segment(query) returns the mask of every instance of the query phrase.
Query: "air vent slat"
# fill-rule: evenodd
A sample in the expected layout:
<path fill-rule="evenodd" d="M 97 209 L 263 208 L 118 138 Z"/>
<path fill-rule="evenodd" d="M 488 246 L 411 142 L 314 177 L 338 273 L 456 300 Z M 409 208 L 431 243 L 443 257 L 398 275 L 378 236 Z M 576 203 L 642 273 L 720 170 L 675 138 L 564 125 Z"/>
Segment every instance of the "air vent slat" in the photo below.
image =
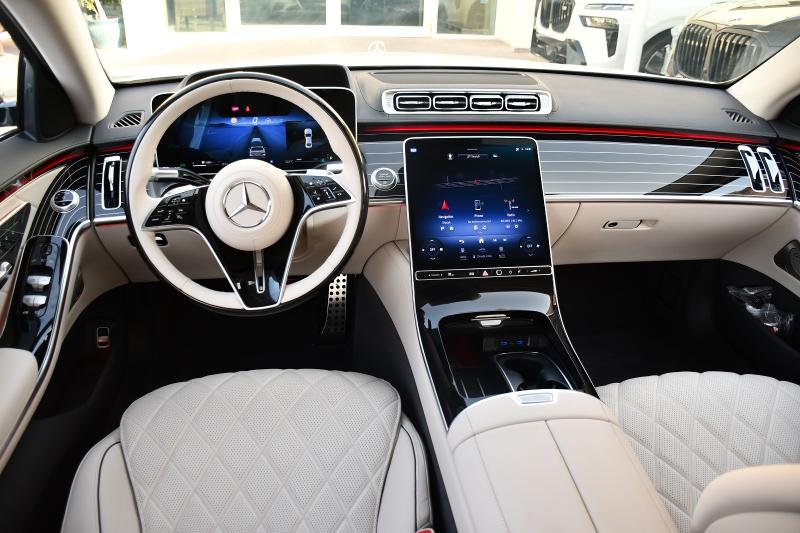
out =
<path fill-rule="evenodd" d="M 519 112 L 520 111 L 534 112 L 539 110 L 540 100 L 538 95 L 509 95 L 505 97 L 505 107 L 507 111 Z"/>
<path fill-rule="evenodd" d="M 731 121 L 741 124 L 754 124 L 754 121 L 739 111 L 726 109 L 724 111 Z"/>
<path fill-rule="evenodd" d="M 439 111 L 462 111 L 468 109 L 468 100 L 466 95 L 436 95 L 433 99 L 433 109 Z"/>
<path fill-rule="evenodd" d="M 139 111 L 130 111 L 132 112 L 127 112 L 122 115 L 113 123 L 112 122 L 111 128 L 119 128 L 137 126 L 141 124 L 143 115 L 143 112 Z"/>
<path fill-rule="evenodd" d="M 431 109 L 431 97 L 423 94 L 399 94 L 395 96 L 394 103 L 395 108 L 400 111 L 423 111 Z"/>
<path fill-rule="evenodd" d="M 470 109 L 477 111 L 501 111 L 504 107 L 504 102 L 502 96 L 498 95 L 472 95 L 470 98 Z"/>

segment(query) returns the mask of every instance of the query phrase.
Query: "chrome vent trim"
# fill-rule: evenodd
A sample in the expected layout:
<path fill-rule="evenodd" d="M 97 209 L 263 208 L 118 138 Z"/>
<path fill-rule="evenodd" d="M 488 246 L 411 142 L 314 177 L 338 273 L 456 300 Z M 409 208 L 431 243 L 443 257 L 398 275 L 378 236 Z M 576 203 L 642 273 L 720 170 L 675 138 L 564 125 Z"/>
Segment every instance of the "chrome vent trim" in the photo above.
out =
<path fill-rule="evenodd" d="M 498 94 L 479 94 L 469 96 L 470 104 L 470 110 L 482 112 L 489 111 L 502 111 L 504 108 L 504 100 L 502 96 Z"/>
<path fill-rule="evenodd" d="M 457 94 L 451 95 L 437 95 L 433 97 L 433 109 L 437 111 L 445 111 L 450 112 L 467 110 L 469 105 L 467 96 L 462 94 Z"/>
<path fill-rule="evenodd" d="M 464 90 L 460 91 L 446 90 L 412 90 L 385 90 L 381 99 L 384 112 L 391 114 L 423 113 L 430 114 L 483 114 L 487 113 L 500 114 L 550 114 L 554 108 L 551 94 L 543 90 Z"/>
<path fill-rule="evenodd" d="M 523 94 L 513 94 L 505 96 L 504 105 L 506 111 L 515 112 L 538 112 L 540 105 L 540 99 L 538 95 L 534 94 L 529 95 Z"/>
<path fill-rule="evenodd" d="M 425 94 L 396 94 L 393 99 L 393 107 L 399 111 L 404 112 L 414 112 L 430 110 L 432 100 L 430 96 Z"/>
<path fill-rule="evenodd" d="M 120 116 L 116 121 L 111 124 L 110 128 L 116 128 L 131 127 L 140 125 L 142 121 L 143 113 L 142 111 L 129 111 Z"/>

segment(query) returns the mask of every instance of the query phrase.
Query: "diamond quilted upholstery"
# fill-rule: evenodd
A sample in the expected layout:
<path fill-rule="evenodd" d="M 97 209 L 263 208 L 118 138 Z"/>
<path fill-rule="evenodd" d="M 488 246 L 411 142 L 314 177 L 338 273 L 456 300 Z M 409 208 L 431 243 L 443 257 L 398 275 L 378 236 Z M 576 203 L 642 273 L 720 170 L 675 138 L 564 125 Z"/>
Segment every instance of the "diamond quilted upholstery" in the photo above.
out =
<path fill-rule="evenodd" d="M 380 497 L 400 420 L 400 402 L 396 391 L 384 381 L 361 374 L 315 370 L 260 370 L 211 376 L 162 388 L 136 401 L 124 414 L 121 425 L 121 443 L 134 491 L 143 532 L 179 531 L 204 532 L 255 531 L 260 532 L 375 532 Z"/>
<path fill-rule="evenodd" d="M 780 463 L 800 463 L 800 386 L 762 376 L 714 372 L 699 373 L 681 372 L 633 379 L 597 388 L 599 396 L 613 411 L 628 436 L 636 453 L 680 530 L 688 533 L 691 516 L 700 494 L 713 479 L 731 470 L 751 466 Z"/>

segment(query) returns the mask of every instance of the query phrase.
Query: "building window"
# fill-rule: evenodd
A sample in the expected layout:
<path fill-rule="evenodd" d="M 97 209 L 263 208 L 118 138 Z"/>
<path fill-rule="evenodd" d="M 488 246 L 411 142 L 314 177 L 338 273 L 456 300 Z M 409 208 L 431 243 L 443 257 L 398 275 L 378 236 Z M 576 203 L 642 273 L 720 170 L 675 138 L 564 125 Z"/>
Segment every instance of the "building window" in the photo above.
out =
<path fill-rule="evenodd" d="M 341 0 L 341 23 L 345 25 L 397 26 L 422 26 L 423 16 L 423 0 Z"/>
<path fill-rule="evenodd" d="M 326 0 L 240 0 L 240 11 L 242 24 L 276 24 L 321 25 L 326 23 Z"/>
<path fill-rule="evenodd" d="M 177 31 L 226 31 L 226 26 L 224 0 L 166 0 L 168 21 Z"/>
<path fill-rule="evenodd" d="M 490 35 L 494 33 L 496 10 L 496 0 L 438 0 L 438 11 L 437 32 L 448 34 L 465 34 Z"/>

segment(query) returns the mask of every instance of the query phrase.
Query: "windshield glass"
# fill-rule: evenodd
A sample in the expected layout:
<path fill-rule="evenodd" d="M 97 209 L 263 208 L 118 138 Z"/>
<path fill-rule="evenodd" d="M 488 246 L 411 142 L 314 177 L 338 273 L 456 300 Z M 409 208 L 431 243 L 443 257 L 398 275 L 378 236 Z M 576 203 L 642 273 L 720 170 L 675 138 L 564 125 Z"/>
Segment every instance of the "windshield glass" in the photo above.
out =
<path fill-rule="evenodd" d="M 208 68 L 296 63 L 337 63 L 352 66 L 454 66 L 508 68 L 536 68 L 544 63 L 558 68 L 664 76 L 723 83 L 745 75 L 800 35 L 800 0 L 624 0 L 620 2 L 591 0 L 77 0 L 100 58 L 113 81 L 127 81 L 181 75 Z"/>

